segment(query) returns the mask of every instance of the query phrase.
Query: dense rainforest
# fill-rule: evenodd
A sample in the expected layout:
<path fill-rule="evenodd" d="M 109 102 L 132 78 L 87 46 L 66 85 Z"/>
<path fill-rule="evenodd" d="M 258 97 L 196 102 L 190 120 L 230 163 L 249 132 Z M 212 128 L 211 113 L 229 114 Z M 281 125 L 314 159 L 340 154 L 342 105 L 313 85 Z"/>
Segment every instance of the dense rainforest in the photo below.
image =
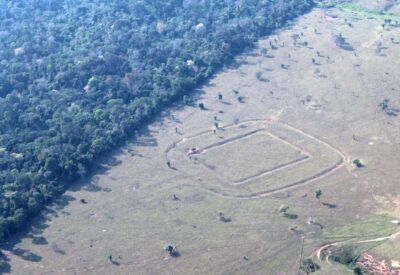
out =
<path fill-rule="evenodd" d="M 29 217 L 66 189 L 69 184 L 84 176 L 96 158 L 133 136 L 136 129 L 173 100 L 179 100 L 195 86 L 207 78 L 236 54 L 251 46 L 260 36 L 265 35 L 311 8 L 313 4 L 312 0 L 82 0 L 0 0 L 0 236 L 5 237 L 19 229 Z"/>

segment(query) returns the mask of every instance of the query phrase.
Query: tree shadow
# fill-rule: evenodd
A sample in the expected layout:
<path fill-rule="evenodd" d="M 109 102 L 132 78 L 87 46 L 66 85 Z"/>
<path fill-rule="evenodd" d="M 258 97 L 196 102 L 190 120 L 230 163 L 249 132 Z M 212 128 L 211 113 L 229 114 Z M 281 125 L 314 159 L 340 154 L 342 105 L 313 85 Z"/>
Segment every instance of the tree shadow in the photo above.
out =
<path fill-rule="evenodd" d="M 216 87 L 216 84 L 214 83 L 212 83 L 209 81 L 207 82 L 202 86 L 207 87 L 209 88 L 210 87 Z"/>
<path fill-rule="evenodd" d="M 32 236 L 32 243 L 36 245 L 47 245 L 48 243 L 48 241 L 42 236 Z"/>
<path fill-rule="evenodd" d="M 72 195 L 64 194 L 52 202 L 48 207 L 44 209 L 37 215 L 26 223 L 25 227 L 5 238 L 4 242 L 0 246 L 1 250 L 6 252 L 28 262 L 38 262 L 42 261 L 42 256 L 35 253 L 29 249 L 25 249 L 17 246 L 27 239 L 30 239 L 32 244 L 41 246 L 49 244 L 48 240 L 41 234 L 49 227 L 48 223 L 59 216 L 59 213 L 64 213 L 63 209 L 72 202 L 76 200 Z M 0 274 L 11 271 L 10 258 L 0 252 Z M 54 252 L 65 256 L 65 251 L 59 248 L 55 243 L 51 243 L 51 247 Z"/>
<path fill-rule="evenodd" d="M 34 245 L 48 245 L 48 241 L 42 236 L 44 230 L 49 226 L 48 223 L 53 219 L 58 217 L 60 213 L 68 213 L 62 210 L 72 202 L 78 201 L 76 198 L 70 195 L 62 195 L 43 210 L 37 215 L 26 223 L 24 228 L 15 233 L 12 237 L 7 238 L 1 246 L 2 249 L 27 261 L 38 262 L 42 260 L 41 256 L 34 253 L 29 250 L 25 250 L 16 246 L 29 237 Z M 126 149 L 123 145 L 130 143 L 134 145 L 155 147 L 158 146 L 158 142 L 148 127 L 141 127 L 134 135 L 125 142 L 119 145 L 119 149 L 112 150 L 103 154 L 103 156 L 93 161 L 95 164 L 82 179 L 68 186 L 67 190 L 72 192 L 84 190 L 90 192 L 96 192 L 100 191 L 109 192 L 111 188 L 101 188 L 95 176 L 107 174 L 110 168 L 121 163 L 117 156 Z M 201 98 L 204 93 L 201 89 L 194 89 L 191 93 L 187 95 L 190 99 L 190 103 L 187 104 L 180 101 L 176 104 L 172 104 L 176 99 L 183 96 L 183 94 L 178 95 L 165 104 L 173 108 L 166 109 L 170 112 L 185 108 L 187 106 L 196 106 L 196 102 Z M 251 63 L 245 60 L 242 63 L 234 61 L 226 66 L 214 71 L 214 76 L 225 68 L 229 68 L 229 65 L 239 66 L 246 62 L 249 64 L 256 65 L 256 63 Z M 142 122 L 145 124 L 150 124 L 164 120 L 163 116 L 160 114 L 151 119 Z M 0 271 L 6 272 L 10 270 L 9 260 L 5 255 L 3 258 L 6 263 Z M 215 85 L 210 82 L 214 77 L 210 77 L 198 86 L 211 86 Z M 58 248 L 56 252 L 61 254 L 66 253 Z M 245 54 L 252 55 L 245 51 L 242 52 Z M 179 256 L 178 252 L 175 256 Z M 267 35 L 267 32 L 262 35 Z"/>
<path fill-rule="evenodd" d="M 236 70 L 240 68 L 243 64 L 244 60 L 239 60 L 233 59 L 230 63 L 226 65 L 227 68 L 232 70 Z"/>
<path fill-rule="evenodd" d="M 322 206 L 323 205 L 331 209 L 338 207 L 334 204 L 329 203 L 325 202 L 322 202 Z"/>
<path fill-rule="evenodd" d="M 168 103 L 169 108 L 165 108 L 163 112 L 146 121 L 126 141 L 118 145 L 118 148 L 113 149 L 94 160 L 93 164 L 82 178 L 68 186 L 65 191 L 76 192 L 80 191 L 95 192 L 111 192 L 111 188 L 99 186 L 99 176 L 108 174 L 110 169 L 122 163 L 118 157 L 127 152 L 132 155 L 137 156 L 144 157 L 143 155 L 132 153 L 128 147 L 134 146 L 137 147 L 154 147 L 158 146 L 158 142 L 154 135 L 156 132 L 146 125 L 162 124 L 166 117 L 166 113 L 170 115 L 190 106 L 197 108 L 196 104 L 205 94 L 203 88 L 198 88 L 193 90 L 191 94 L 185 96 L 190 99 L 189 103 L 185 104 L 182 99 L 177 101 L 175 100 L 183 95 L 179 95 Z M 63 194 L 56 198 L 37 214 L 26 222 L 24 227 L 6 237 L 0 247 L 4 251 L 25 261 L 32 262 L 40 262 L 43 257 L 29 250 L 18 247 L 25 239 L 30 239 L 33 245 L 49 245 L 54 252 L 61 255 L 65 255 L 65 251 L 59 247 L 54 243 L 49 244 L 48 240 L 41 235 L 48 226 L 49 222 L 63 214 L 69 214 L 63 210 L 72 202 L 82 201 L 83 197 L 78 199 L 72 195 L 68 194 Z M 10 260 L 8 256 L 0 253 L 0 273 L 11 271 Z M 212 76 L 198 87 L 211 87 L 216 84 L 211 83 L 213 78 Z"/>
<path fill-rule="evenodd" d="M 55 211 L 60 211 L 71 202 L 76 200 L 75 198 L 69 195 L 65 194 L 63 194 L 63 195 L 54 200 L 54 207 L 53 209 L 57 210 Z"/>
<path fill-rule="evenodd" d="M 71 203 L 77 201 L 75 197 L 69 194 L 63 194 L 55 199 L 37 215 L 27 221 L 22 229 L 21 227 L 17 232 L 11 232 L 11 236 L 6 236 L 3 243 L 1 243 L 0 248 L 4 251 L 21 259 L 28 262 L 39 262 L 42 260 L 42 256 L 37 254 L 30 250 L 18 247 L 25 239 L 30 239 L 33 245 L 49 245 L 49 242 L 42 235 L 44 231 L 49 227 L 48 223 L 62 214 L 69 213 L 64 211 L 65 207 Z M 83 179 L 69 186 L 68 191 L 76 191 L 83 190 L 91 192 L 106 191 L 97 185 L 98 180 L 97 176 L 101 174 L 106 174 L 109 168 L 119 163 L 115 157 L 113 157 L 106 161 L 105 158 L 99 161 L 101 163 L 95 167 L 98 169 L 92 169 L 90 173 Z M 0 255 L 0 273 L 11 271 L 10 259 L 5 255 Z M 54 252 L 64 256 L 65 251 L 60 248 L 52 242 L 51 247 Z"/>
<path fill-rule="evenodd" d="M 261 54 L 257 52 L 253 51 L 245 54 L 248 56 L 254 57 L 258 57 L 262 55 Z"/>
<path fill-rule="evenodd" d="M 297 219 L 298 217 L 298 215 L 297 214 L 289 213 L 285 213 L 282 215 L 286 218 L 291 219 Z"/>
<path fill-rule="evenodd" d="M 114 260 L 111 259 L 110 262 L 114 265 L 119 266 L 120 264 L 118 261 Z"/>
<path fill-rule="evenodd" d="M 155 139 L 151 132 L 147 126 L 146 128 L 142 129 L 136 139 L 133 141 L 132 142 L 133 145 L 144 147 L 154 147 L 158 146 L 158 142 L 156 138 Z M 121 162 L 118 163 L 114 165 L 117 165 Z"/>
<path fill-rule="evenodd" d="M 10 273 L 11 271 L 11 265 L 9 263 L 10 259 L 3 253 L 0 253 L 0 274 L 6 273 Z"/>
<path fill-rule="evenodd" d="M 82 187 L 82 189 L 88 192 L 97 192 L 102 190 L 102 188 L 95 184 L 91 182 L 91 183 L 88 184 Z"/>
<path fill-rule="evenodd" d="M 58 246 L 57 243 L 53 242 L 52 241 L 51 246 L 52 249 L 55 253 L 63 255 L 67 254 L 65 252 L 65 251 Z"/>
<path fill-rule="evenodd" d="M 36 216 L 27 222 L 24 228 L 8 237 L 4 241 L 0 246 L 2 251 L 6 251 L 11 254 L 18 257 L 23 260 L 29 262 L 40 262 L 43 257 L 29 250 L 18 247 L 18 245 L 25 239 L 31 239 L 32 244 L 39 245 L 47 245 L 48 241 L 42 236 L 43 231 L 49 226 L 48 223 L 53 219 L 58 217 L 59 210 L 56 210 L 52 208 L 61 209 L 67 205 L 71 199 L 71 196 L 61 196 L 58 200 L 53 202 L 50 206 L 43 210 Z M 0 273 L 11 271 L 10 259 L 5 255 L 1 253 L 0 256 Z M 58 206 L 57 203 L 61 203 Z"/>
<path fill-rule="evenodd" d="M 177 258 L 181 256 L 181 253 L 180 252 L 175 250 L 176 251 L 171 252 L 169 255 L 172 257 Z"/>
<path fill-rule="evenodd" d="M 34 253 L 29 250 L 18 248 L 13 248 L 11 252 L 15 255 L 19 256 L 22 259 L 26 261 L 35 262 L 40 262 L 42 259 L 42 257 Z"/>

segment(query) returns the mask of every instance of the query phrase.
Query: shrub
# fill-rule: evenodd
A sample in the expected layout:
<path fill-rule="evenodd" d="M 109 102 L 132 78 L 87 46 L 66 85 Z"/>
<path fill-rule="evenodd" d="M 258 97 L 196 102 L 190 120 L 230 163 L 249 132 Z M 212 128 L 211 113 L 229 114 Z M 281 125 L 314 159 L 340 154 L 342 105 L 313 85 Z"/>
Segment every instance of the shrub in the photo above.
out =
<path fill-rule="evenodd" d="M 355 251 L 352 247 L 342 247 L 332 252 L 331 257 L 330 257 L 333 261 L 346 265 L 352 265 L 357 260 L 358 256 Z"/>
<path fill-rule="evenodd" d="M 320 266 L 311 259 L 309 258 L 307 259 L 302 261 L 301 266 L 300 264 L 300 269 L 307 273 L 307 274 L 315 272 L 320 269 Z"/>
<path fill-rule="evenodd" d="M 364 165 L 360 159 L 355 159 L 353 162 L 353 163 L 357 168 L 361 168 L 365 166 Z"/>

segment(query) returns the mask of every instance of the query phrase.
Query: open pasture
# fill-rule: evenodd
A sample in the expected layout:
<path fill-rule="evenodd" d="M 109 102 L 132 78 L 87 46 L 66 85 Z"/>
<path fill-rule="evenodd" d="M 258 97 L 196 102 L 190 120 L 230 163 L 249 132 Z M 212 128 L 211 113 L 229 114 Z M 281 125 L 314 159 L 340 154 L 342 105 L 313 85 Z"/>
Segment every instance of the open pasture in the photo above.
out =
<path fill-rule="evenodd" d="M 167 159 L 178 172 L 182 171 L 201 187 L 221 195 L 242 198 L 249 198 L 260 197 L 306 184 L 311 181 L 316 180 L 342 167 L 344 163 L 344 156 L 339 151 L 323 141 L 288 125 L 267 120 L 252 120 L 218 128 L 217 132 L 209 131 L 185 138 L 171 145 L 167 151 Z M 191 154 L 191 150 L 198 152 Z"/>
<path fill-rule="evenodd" d="M 260 41 L 256 48 L 242 55 L 194 94 L 191 105 L 176 104 L 140 132 L 140 137 L 101 161 L 92 177 L 76 185 L 38 219 L 34 220 L 31 227 L 6 244 L 4 252 L 13 274 L 299 274 L 301 261 L 310 257 L 318 261 L 314 253 L 324 245 L 345 241 L 355 244 L 360 241 L 378 239 L 372 252 L 378 258 L 400 262 L 400 256 L 391 249 L 397 239 L 383 238 L 399 230 L 391 221 L 399 218 L 395 209 L 399 198 L 400 134 L 400 121 L 395 111 L 400 105 L 399 86 L 400 28 L 394 24 L 382 27 L 384 18 L 341 8 L 325 10 L 317 8 L 282 30 Z M 321 260 L 319 274 L 352 274 L 350 269 Z M 163 249 L 168 242 L 176 246 L 181 257 L 170 257 Z M 348 44 L 344 49 L 335 44 L 340 33 Z M 378 106 L 388 98 L 390 113 Z M 358 158 L 365 166 L 358 169 L 352 162 Z M 316 198 L 316 190 L 322 190 L 321 198 Z M 206 108 L 197 108 L 200 101 Z M 187 155 L 195 147 L 194 153 Z"/>

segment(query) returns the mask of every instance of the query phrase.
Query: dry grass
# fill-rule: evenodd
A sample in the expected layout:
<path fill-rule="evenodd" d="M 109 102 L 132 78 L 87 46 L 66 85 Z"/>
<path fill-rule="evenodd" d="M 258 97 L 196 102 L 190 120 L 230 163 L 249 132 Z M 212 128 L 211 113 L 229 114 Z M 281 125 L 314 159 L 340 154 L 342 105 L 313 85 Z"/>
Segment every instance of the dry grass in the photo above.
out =
<path fill-rule="evenodd" d="M 319 245 L 336 239 L 327 240 L 322 232 L 345 226 L 362 216 L 379 211 L 375 198 L 390 193 L 397 197 L 400 158 L 398 152 L 400 120 L 396 117 L 390 117 L 380 112 L 377 106 L 385 97 L 395 104 L 399 103 L 400 78 L 398 74 L 400 46 L 391 42 L 390 37 L 399 37 L 399 28 L 378 29 L 382 23 L 380 19 L 367 19 L 346 11 L 332 10 L 339 17 L 332 21 L 326 20 L 323 12 L 317 9 L 284 30 L 259 42 L 259 48 L 238 58 L 240 65 L 224 70 L 195 95 L 207 106 L 208 111 L 201 111 L 197 108 L 177 106 L 168 110 L 146 129 L 142 130 L 143 137 L 106 159 L 94 176 L 83 185 L 77 184 L 48 212 L 33 222 L 32 230 L 20 234 L 4 250 L 15 274 L 209 274 L 296 274 L 299 259 L 312 253 Z M 212 129 L 215 115 L 222 127 L 238 121 L 267 119 L 278 127 L 267 130 L 285 136 L 289 143 L 310 153 L 316 161 L 302 167 L 300 174 L 291 170 L 239 187 L 221 182 L 219 178 L 200 173 L 186 165 L 190 160 L 173 162 L 178 172 L 166 166 L 166 152 L 170 145 L 181 140 Z M 226 179 L 236 181 L 296 158 L 295 150 L 261 133 L 204 153 L 204 161 Z M 343 165 L 332 173 L 292 189 L 286 189 L 262 198 L 242 199 L 220 196 L 221 192 L 240 194 L 250 194 L 276 188 L 324 169 L 325 163 L 328 167 L 343 158 Z M 333 34 L 342 34 L 354 48 L 354 52 L 338 49 L 333 42 Z M 181 257 L 170 258 L 162 248 L 168 243 L 176 245 Z M 283 203 L 299 218 L 292 220 L 279 215 L 278 210 Z M 269 50 L 268 56 L 260 55 L 261 48 L 268 47 L 278 39 L 278 50 Z M 351 161 L 360 158 L 367 164 L 363 169 L 355 169 Z M 212 133 L 200 140 L 205 145 L 215 143 L 215 137 Z M 226 138 L 246 133 L 245 129 L 237 127 Z M 314 198 L 314 191 L 319 188 L 324 192 L 320 202 Z M 309 217 L 323 225 L 324 229 L 307 223 Z M 232 221 L 226 223 L 219 220 L 219 211 Z M 259 70 L 268 81 L 259 81 L 255 76 Z M 285 123 L 307 135 L 282 127 Z M 107 258 L 110 253 L 119 265 L 110 263 Z M 379 43 L 384 48 L 378 56 L 376 49 Z M 293 43 L 293 34 L 299 35 L 298 44 Z M 344 23 L 344 17 L 352 22 L 352 28 Z M 325 207 L 322 202 L 334 204 L 336 208 Z M 218 101 L 218 92 L 223 94 L 224 102 Z M 341 155 L 329 148 L 326 144 L 334 146 Z M 244 104 L 237 100 L 238 96 L 245 97 Z M 266 144 L 274 150 L 271 154 L 265 148 Z M 169 118 L 172 111 L 176 118 L 174 122 Z M 329 274 L 329 268 L 324 265 L 324 274 Z M 282 69 L 281 64 L 289 65 L 288 69 Z M 88 204 L 79 203 L 83 197 Z M 311 136 L 325 143 L 308 138 Z M 180 200 L 173 200 L 174 193 Z"/>

